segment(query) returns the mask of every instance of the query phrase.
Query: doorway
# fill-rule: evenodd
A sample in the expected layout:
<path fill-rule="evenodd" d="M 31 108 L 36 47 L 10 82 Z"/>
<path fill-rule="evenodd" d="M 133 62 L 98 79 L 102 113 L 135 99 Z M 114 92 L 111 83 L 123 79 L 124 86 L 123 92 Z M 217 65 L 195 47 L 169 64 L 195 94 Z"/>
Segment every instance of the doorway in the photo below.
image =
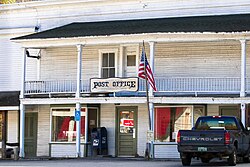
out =
<path fill-rule="evenodd" d="M 37 147 L 37 132 L 38 114 L 36 113 L 26 113 L 25 116 L 25 134 L 24 145 L 25 157 L 36 157 Z"/>
<path fill-rule="evenodd" d="M 117 155 L 120 156 L 125 156 L 130 157 L 130 156 L 134 157 L 137 156 L 137 116 L 138 108 L 136 107 L 117 107 L 117 129 Z"/>

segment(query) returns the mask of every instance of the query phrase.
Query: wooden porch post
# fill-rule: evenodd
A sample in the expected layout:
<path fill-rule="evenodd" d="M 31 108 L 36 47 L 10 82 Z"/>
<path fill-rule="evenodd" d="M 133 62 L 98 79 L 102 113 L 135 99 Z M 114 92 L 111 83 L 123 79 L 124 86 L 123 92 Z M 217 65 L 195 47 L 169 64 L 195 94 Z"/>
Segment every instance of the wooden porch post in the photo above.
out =
<path fill-rule="evenodd" d="M 78 45 L 77 46 L 78 57 L 77 60 L 77 88 L 75 97 L 78 98 L 80 98 L 81 88 L 81 78 L 82 62 L 82 45 L 80 44 Z M 76 137 L 76 157 L 81 157 L 81 139 L 80 141 L 81 133 L 81 106 L 80 102 L 77 102 L 76 105 L 76 111 L 79 111 L 80 115 L 80 119 L 77 121 L 76 122 L 76 132 L 77 130 Z M 85 130 L 87 128 L 86 126 Z"/>
<path fill-rule="evenodd" d="M 25 86 L 26 70 L 26 53 L 27 49 L 25 47 L 23 50 L 22 71 L 21 83 L 20 100 L 20 151 L 19 155 L 22 159 L 23 158 L 25 157 L 24 148 L 24 143 L 25 127 L 25 106 L 22 102 L 22 99 L 24 99 Z"/>

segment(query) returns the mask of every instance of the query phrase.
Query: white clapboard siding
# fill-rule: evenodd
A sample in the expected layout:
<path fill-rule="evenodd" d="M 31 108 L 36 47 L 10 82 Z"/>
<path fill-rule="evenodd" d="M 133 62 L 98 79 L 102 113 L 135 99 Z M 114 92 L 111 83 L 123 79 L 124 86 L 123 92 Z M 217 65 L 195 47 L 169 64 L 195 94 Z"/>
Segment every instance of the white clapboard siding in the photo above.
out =
<path fill-rule="evenodd" d="M 22 62 L 23 52 L 20 45 L 16 43 L 11 42 L 9 38 L 0 38 L 0 68 L 1 66 L 0 75 L 0 91 L 11 91 L 20 90 L 21 82 L 22 66 Z M 26 79 L 28 80 L 32 80 L 36 79 L 37 70 L 36 67 L 36 60 L 32 59 L 27 59 L 27 68 Z"/>
<path fill-rule="evenodd" d="M 57 143 L 55 144 L 51 144 L 50 148 L 51 150 L 51 157 L 66 157 L 64 158 L 72 157 L 76 157 L 76 144 L 74 143 L 65 143 L 63 144 Z M 84 149 L 85 145 L 81 145 L 81 157 L 83 157 Z"/>
<path fill-rule="evenodd" d="M 137 152 L 139 155 L 140 156 L 145 156 L 146 145 L 147 141 L 147 131 L 149 126 L 148 119 L 149 121 L 148 116 L 149 115 L 148 112 L 147 105 L 138 105 L 138 126 L 137 138 L 138 136 L 137 143 Z"/>
<path fill-rule="evenodd" d="M 65 47 L 61 48 L 50 48 L 43 50 L 42 49 L 41 62 L 41 67 L 40 65 L 41 71 L 41 79 L 54 80 L 64 80 L 68 79 L 71 80 L 76 79 L 76 75 L 77 53 L 77 48 L 75 47 Z"/>
<path fill-rule="evenodd" d="M 241 47 L 239 41 L 221 41 L 219 42 L 206 42 L 160 43 L 156 43 L 155 48 L 155 69 L 154 73 L 155 77 L 228 77 L 240 77 L 241 63 Z M 71 47 L 53 48 L 44 49 L 42 52 L 41 67 L 41 72 L 42 80 L 76 80 L 77 64 L 77 50 L 75 45 Z M 118 49 L 117 64 L 118 62 L 118 72 L 120 67 L 119 60 L 120 53 L 118 45 L 98 45 L 94 46 L 83 46 L 82 67 L 82 80 L 88 80 L 94 77 L 99 77 L 99 51 L 105 49 Z M 149 62 L 150 61 L 149 46 L 146 42 L 145 46 Z M 250 70 L 250 64 L 247 60 L 247 70 Z M 249 47 L 246 53 L 250 52 Z"/>
<path fill-rule="evenodd" d="M 233 42 L 200 42 L 178 43 L 156 44 L 155 55 L 155 75 L 162 77 L 217 77 L 240 77 L 240 68 L 241 58 L 240 43 L 237 41 Z"/>
<path fill-rule="evenodd" d="M 167 159 L 180 158 L 179 152 L 178 152 L 177 148 L 177 144 L 173 145 L 165 145 L 161 144 L 159 145 L 154 145 L 154 154 L 155 158 L 162 158 Z"/>
<path fill-rule="evenodd" d="M 116 156 L 115 155 L 115 129 L 116 125 L 115 124 L 115 120 L 116 114 L 115 105 L 113 104 L 102 104 L 101 107 L 100 112 L 101 110 L 100 117 L 100 127 L 105 127 L 107 129 L 108 145 L 108 155 Z"/>
<path fill-rule="evenodd" d="M 42 50 L 41 67 L 41 79 L 44 80 L 76 80 L 77 66 L 77 49 L 76 45 L 71 47 L 55 48 L 50 48 Z M 106 46 L 99 45 L 95 46 L 83 46 L 82 54 L 82 78 L 83 80 L 87 80 L 94 77 L 99 77 L 99 50 L 106 49 L 119 49 L 119 45 L 108 45 Z M 117 58 L 119 58 L 119 52 Z"/>
<path fill-rule="evenodd" d="M 10 11 L 8 7 L 2 9 L 5 15 L 0 18 L 0 22 L 3 23 L 2 27 L 9 27 L 13 26 L 20 27 L 24 26 L 23 19 L 27 18 L 24 25 L 33 26 L 41 24 L 42 31 L 72 22 L 89 21 L 132 19 L 167 17 L 173 17 L 201 15 L 211 15 L 228 14 L 247 13 L 249 10 L 249 1 L 245 0 L 225 0 L 218 1 L 214 0 L 206 1 L 193 0 L 185 1 L 163 0 L 141 1 L 130 0 L 124 1 L 108 0 L 106 1 L 95 1 L 91 2 L 87 1 L 65 2 L 58 3 L 54 2 L 40 2 L 29 4 L 23 3 L 13 6 Z"/>
<path fill-rule="evenodd" d="M 0 38 L 0 68 L 1 66 L 0 75 L 0 91 L 7 91 L 16 90 L 20 90 L 21 72 L 21 55 L 22 53 L 19 45 L 14 43 L 10 42 L 9 38 Z"/>
<path fill-rule="evenodd" d="M 49 152 L 50 128 L 50 106 L 48 105 L 40 105 L 37 107 L 38 113 L 38 123 L 37 140 L 37 156 L 49 156 Z"/>

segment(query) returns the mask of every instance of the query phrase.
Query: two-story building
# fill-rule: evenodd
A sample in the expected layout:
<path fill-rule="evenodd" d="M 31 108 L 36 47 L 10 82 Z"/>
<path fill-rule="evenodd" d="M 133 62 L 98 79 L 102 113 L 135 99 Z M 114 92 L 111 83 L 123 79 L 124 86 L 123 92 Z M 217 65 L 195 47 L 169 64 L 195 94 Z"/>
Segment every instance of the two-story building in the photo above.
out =
<path fill-rule="evenodd" d="M 135 92 L 128 92 L 104 93 L 92 92 L 91 78 L 99 78 L 104 79 L 118 77 L 136 77 L 143 40 L 146 44 L 145 48 L 155 76 L 157 91 L 152 93 L 149 100 L 154 109 L 152 122 L 153 126 L 153 157 L 158 158 L 175 158 L 179 157 L 176 147 L 176 134 L 179 129 L 190 129 L 198 116 L 203 115 L 234 115 L 240 117 L 244 123 L 248 125 L 249 119 L 248 104 L 250 100 L 247 96 L 249 89 L 247 70 L 249 68 L 247 56 L 247 48 L 250 25 L 250 14 L 237 14 L 231 15 L 146 19 L 121 20 L 97 22 L 78 22 L 33 34 L 12 39 L 23 46 L 22 88 L 20 97 L 20 140 L 21 156 L 37 153 L 44 152 L 53 157 L 73 157 L 77 154 L 87 155 L 89 146 L 91 130 L 95 127 L 106 127 L 108 132 L 108 154 L 114 156 L 144 156 L 147 140 L 147 134 L 149 118 L 146 102 L 145 86 L 143 80 L 139 80 L 139 90 Z M 26 61 L 29 49 L 40 49 L 40 79 L 34 81 L 26 80 Z M 75 110 L 81 110 L 80 138 L 77 142 L 77 130 L 74 118 Z M 24 133 L 37 134 L 28 146 L 28 151 L 24 153 Z M 77 153 L 76 149 L 77 145 L 81 146 Z M 133 124 L 127 124 L 128 119 Z"/>
<path fill-rule="evenodd" d="M 146 1 L 129 0 L 125 1 L 105 0 L 86 0 L 82 1 L 63 0 L 59 1 L 42 1 L 30 2 L 0 6 L 0 41 L 1 75 L 0 90 L 5 100 L 14 91 L 17 97 L 21 89 L 20 102 L 12 103 L 15 107 L 10 107 L 8 100 L 0 109 L 6 113 L 7 127 L 7 142 L 20 142 L 20 157 L 38 156 L 69 157 L 91 155 L 91 150 L 89 144 L 91 130 L 96 127 L 106 127 L 108 132 L 108 154 L 114 156 L 145 156 L 149 119 L 144 81 L 139 79 L 139 92 L 91 92 L 90 78 L 112 78 L 137 77 L 137 73 L 142 47 L 144 40 L 147 57 L 153 70 L 158 91 L 150 94 L 150 107 L 154 109 L 151 118 L 154 134 L 152 151 L 154 158 L 179 158 L 175 140 L 176 132 L 180 129 L 190 129 L 196 118 L 200 115 L 235 115 L 241 117 L 244 123 L 248 124 L 249 115 L 248 108 L 249 76 L 247 72 L 249 67 L 248 59 L 249 5 L 248 0 L 240 0 L 236 2 L 232 0 L 222 1 L 213 0 L 205 2 L 190 0 L 178 2 L 157 0 Z M 80 124 L 74 121 L 75 109 L 81 112 L 82 119 Z M 36 32 L 38 33 L 28 36 L 17 38 L 16 37 Z M 80 140 L 75 138 L 80 131 Z M 9 91 L 6 97 L 5 91 Z M 14 38 L 11 43 L 10 38 Z"/>

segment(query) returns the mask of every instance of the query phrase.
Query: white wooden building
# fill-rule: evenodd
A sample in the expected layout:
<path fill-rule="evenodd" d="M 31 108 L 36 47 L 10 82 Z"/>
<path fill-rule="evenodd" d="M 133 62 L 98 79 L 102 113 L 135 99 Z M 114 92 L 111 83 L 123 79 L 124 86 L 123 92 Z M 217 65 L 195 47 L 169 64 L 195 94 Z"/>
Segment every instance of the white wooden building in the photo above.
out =
<path fill-rule="evenodd" d="M 179 158 L 176 148 L 175 136 L 178 129 L 190 129 L 198 115 L 237 115 L 248 125 L 249 113 L 248 109 L 249 75 L 248 44 L 250 24 L 248 10 L 250 3 L 246 1 L 209 1 L 205 3 L 197 1 L 131 1 L 87 0 L 82 2 L 76 1 L 52 1 L 34 2 L 1 6 L 1 12 L 6 14 L 0 20 L 11 20 L 0 26 L 7 29 L 25 26 L 32 27 L 40 32 L 16 38 L 12 38 L 12 42 L 23 47 L 23 51 L 18 51 L 20 57 L 23 64 L 18 67 L 22 69 L 20 101 L 20 157 L 39 156 L 64 157 L 86 156 L 91 154 L 90 137 L 91 128 L 100 127 L 106 127 L 108 134 L 108 155 L 117 156 L 145 156 L 149 118 L 146 103 L 144 80 L 139 80 L 139 92 L 95 93 L 90 91 L 90 78 L 121 77 L 136 77 L 142 48 L 142 42 L 145 42 L 146 53 L 151 66 L 154 70 L 154 74 L 158 91 L 150 94 L 150 106 L 154 108 L 154 119 L 153 158 Z M 77 129 L 72 119 L 76 109 L 82 112 L 81 130 Z M 37 70 L 33 71 L 26 70 L 34 63 L 29 61 L 37 63 Z M 134 125 L 126 125 L 125 121 L 132 121 Z M 32 56 L 37 58 L 27 57 L 27 52 Z"/>

